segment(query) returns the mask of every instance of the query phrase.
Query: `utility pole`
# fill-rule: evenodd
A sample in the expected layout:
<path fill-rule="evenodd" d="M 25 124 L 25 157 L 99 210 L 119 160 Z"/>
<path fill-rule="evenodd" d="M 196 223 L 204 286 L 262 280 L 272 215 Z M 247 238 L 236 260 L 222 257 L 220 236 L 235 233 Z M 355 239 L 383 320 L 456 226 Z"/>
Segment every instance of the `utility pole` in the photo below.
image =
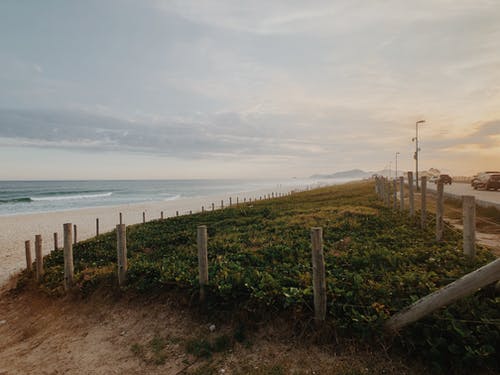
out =
<path fill-rule="evenodd" d="M 420 120 L 415 123 L 416 135 L 413 139 L 411 140 L 415 142 L 416 146 L 414 157 L 415 161 L 416 169 L 416 175 L 415 173 L 416 180 L 416 189 L 418 192 L 419 188 L 418 183 L 419 183 L 418 174 L 418 154 L 420 150 L 419 146 L 418 145 L 418 125 L 421 124 L 425 123 L 425 120 Z"/>
<path fill-rule="evenodd" d="M 398 155 L 400 155 L 400 152 L 396 152 L 395 155 L 395 179 L 399 178 L 398 177 Z"/>

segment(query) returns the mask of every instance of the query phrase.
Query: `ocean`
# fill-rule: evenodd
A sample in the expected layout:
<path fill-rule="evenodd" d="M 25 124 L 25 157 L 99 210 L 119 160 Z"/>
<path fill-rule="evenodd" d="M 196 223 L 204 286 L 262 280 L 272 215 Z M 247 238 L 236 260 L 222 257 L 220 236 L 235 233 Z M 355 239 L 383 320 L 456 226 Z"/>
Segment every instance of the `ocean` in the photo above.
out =
<path fill-rule="evenodd" d="M 117 180 L 57 181 L 0 181 L 0 216 L 29 213 L 49 212 L 101 206 L 108 206 L 146 202 L 175 200 L 180 198 L 201 197 L 224 193 L 228 194 L 263 189 L 269 189 L 280 186 L 301 187 L 313 184 L 313 180 L 304 180 L 291 179 L 282 181 L 260 180 Z"/>

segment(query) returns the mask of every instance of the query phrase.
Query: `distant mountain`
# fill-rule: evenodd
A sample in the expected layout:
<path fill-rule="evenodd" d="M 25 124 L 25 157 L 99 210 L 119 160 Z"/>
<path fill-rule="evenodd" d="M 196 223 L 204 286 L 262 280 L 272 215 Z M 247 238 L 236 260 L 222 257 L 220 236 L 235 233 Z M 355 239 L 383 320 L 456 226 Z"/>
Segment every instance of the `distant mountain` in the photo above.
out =
<path fill-rule="evenodd" d="M 358 169 L 355 169 L 351 170 L 338 172 L 331 174 L 316 174 L 311 176 L 310 178 L 332 179 L 341 178 L 348 178 L 357 179 L 369 177 L 373 174 L 372 172 L 368 172 Z"/>

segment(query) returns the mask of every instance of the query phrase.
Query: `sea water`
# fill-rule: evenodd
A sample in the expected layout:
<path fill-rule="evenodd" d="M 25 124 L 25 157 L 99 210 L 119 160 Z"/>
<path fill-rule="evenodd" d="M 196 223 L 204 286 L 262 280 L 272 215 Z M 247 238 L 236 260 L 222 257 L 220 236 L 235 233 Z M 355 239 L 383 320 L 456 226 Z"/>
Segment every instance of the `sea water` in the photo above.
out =
<path fill-rule="evenodd" d="M 226 194 L 263 189 L 284 188 L 284 187 L 297 188 L 314 185 L 317 181 L 290 179 L 288 180 L 190 180 L 106 180 L 70 181 L 0 181 L 0 215 L 9 215 L 27 213 L 48 212 L 102 206 L 129 204 L 153 201 L 165 201 L 193 197 L 201 197 L 222 194 Z"/>

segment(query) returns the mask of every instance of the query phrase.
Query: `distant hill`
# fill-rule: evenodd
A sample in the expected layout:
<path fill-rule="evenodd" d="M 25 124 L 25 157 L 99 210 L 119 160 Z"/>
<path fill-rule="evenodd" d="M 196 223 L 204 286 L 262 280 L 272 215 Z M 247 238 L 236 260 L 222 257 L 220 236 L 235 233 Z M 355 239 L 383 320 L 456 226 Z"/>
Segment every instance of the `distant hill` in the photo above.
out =
<path fill-rule="evenodd" d="M 310 178 L 332 179 L 339 178 L 351 178 L 356 179 L 369 177 L 374 173 L 372 172 L 368 172 L 358 169 L 355 169 L 351 170 L 338 172 L 331 174 L 316 174 L 311 176 Z"/>

